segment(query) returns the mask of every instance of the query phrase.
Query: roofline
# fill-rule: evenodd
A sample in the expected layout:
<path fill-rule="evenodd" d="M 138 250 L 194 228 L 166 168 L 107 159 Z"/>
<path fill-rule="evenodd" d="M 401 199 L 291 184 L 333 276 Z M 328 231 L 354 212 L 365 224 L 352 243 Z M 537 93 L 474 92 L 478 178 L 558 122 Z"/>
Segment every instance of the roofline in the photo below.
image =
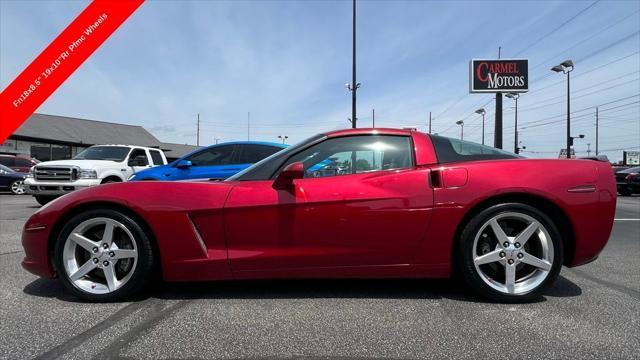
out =
<path fill-rule="evenodd" d="M 333 137 L 355 135 L 402 135 L 407 136 L 417 130 L 411 129 L 385 128 L 358 128 L 354 129 L 348 128 L 350 129 L 345 129 L 335 130 L 322 133 L 328 137 Z"/>
<path fill-rule="evenodd" d="M 140 125 L 135 125 L 120 123 L 109 121 L 105 121 L 89 119 L 59 115 L 47 114 L 39 113 L 35 113 L 32 115 L 38 115 L 52 117 L 56 117 L 69 119 L 86 121 L 102 123 L 111 124 L 141 128 L 145 129 L 148 132 L 144 127 Z"/>

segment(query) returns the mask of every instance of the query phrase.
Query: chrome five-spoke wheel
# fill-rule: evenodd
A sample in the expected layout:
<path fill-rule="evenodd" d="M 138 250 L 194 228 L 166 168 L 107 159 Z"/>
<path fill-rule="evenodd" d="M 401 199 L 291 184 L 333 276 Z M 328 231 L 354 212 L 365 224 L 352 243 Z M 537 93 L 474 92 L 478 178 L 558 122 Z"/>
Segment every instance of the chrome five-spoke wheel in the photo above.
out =
<path fill-rule="evenodd" d="M 526 214 L 514 212 L 508 212 L 497 215 L 486 221 L 475 236 L 473 248 L 474 264 L 476 270 L 484 282 L 495 290 L 509 294 L 520 294 L 527 293 L 541 284 L 548 275 L 553 263 L 554 247 L 547 229 L 537 220 Z"/>
<path fill-rule="evenodd" d="M 54 263 L 58 276 L 67 290 L 80 298 L 91 301 L 107 301 L 122 300 L 144 291 L 153 283 L 155 262 L 152 238 L 143 221 L 135 215 L 108 208 L 100 209 L 86 210 L 68 219 L 58 234 L 54 254 Z"/>
<path fill-rule="evenodd" d="M 123 224 L 113 219 L 102 217 L 88 219 L 76 226 L 67 237 L 63 251 L 63 262 L 65 271 L 72 283 L 82 291 L 95 294 L 103 294 L 115 291 L 125 284 L 131 277 L 135 270 L 137 264 L 138 254 L 136 243 L 132 234 Z"/>
<path fill-rule="evenodd" d="M 562 242 L 559 232 L 550 218 L 538 208 L 523 203 L 506 203 L 492 206 L 476 214 L 465 227 L 460 238 L 459 251 L 461 258 L 459 265 L 465 280 L 475 290 L 485 296 L 501 301 L 523 301 L 532 300 L 541 295 L 545 287 L 556 279 L 562 263 Z"/>

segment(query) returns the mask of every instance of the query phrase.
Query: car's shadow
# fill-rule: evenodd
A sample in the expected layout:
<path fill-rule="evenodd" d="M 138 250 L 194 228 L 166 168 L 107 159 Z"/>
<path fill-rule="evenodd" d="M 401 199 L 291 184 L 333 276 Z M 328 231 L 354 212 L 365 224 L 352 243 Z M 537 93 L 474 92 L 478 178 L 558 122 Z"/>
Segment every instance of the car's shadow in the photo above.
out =
<path fill-rule="evenodd" d="M 162 299 L 275 299 L 308 298 L 312 299 L 333 298 L 373 299 L 448 299 L 469 302 L 491 302 L 472 293 L 456 280 L 400 279 L 374 279 L 370 280 L 352 279 L 319 279 L 317 280 L 276 280 L 164 283 L 158 284 L 139 301 L 150 297 Z M 38 279 L 25 286 L 24 292 L 32 296 L 56 298 L 63 301 L 76 302 L 80 300 L 68 294 L 57 280 L 45 279 Z M 582 294 L 582 288 L 561 275 L 556 282 L 537 302 L 546 301 L 546 297 L 574 297 Z"/>

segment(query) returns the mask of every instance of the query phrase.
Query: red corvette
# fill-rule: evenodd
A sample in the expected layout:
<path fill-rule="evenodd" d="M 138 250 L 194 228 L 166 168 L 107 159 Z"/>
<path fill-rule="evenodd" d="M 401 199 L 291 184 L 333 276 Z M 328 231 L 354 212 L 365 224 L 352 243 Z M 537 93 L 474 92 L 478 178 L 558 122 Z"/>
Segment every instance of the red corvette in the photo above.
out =
<path fill-rule="evenodd" d="M 22 240 L 26 255 L 22 267 L 41 277 L 58 277 L 70 292 L 88 301 L 120 300 L 144 289 L 159 273 L 165 281 L 196 281 L 269 278 L 352 277 L 446 277 L 459 273 L 473 290 L 497 301 L 527 301 L 539 296 L 556 279 L 562 265 L 577 266 L 594 260 L 607 242 L 612 227 L 616 200 L 616 186 L 609 163 L 592 160 L 529 160 L 486 146 L 408 130 L 388 129 L 354 129 L 321 134 L 279 152 L 225 181 L 155 182 L 135 182 L 104 185 L 68 194 L 38 210 L 25 224 Z"/>

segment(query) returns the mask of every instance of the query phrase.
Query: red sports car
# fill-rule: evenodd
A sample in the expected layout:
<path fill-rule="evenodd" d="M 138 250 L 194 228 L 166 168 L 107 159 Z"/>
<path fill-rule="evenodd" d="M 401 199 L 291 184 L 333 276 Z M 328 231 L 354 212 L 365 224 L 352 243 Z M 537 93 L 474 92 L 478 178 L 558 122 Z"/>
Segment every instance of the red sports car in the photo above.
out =
<path fill-rule="evenodd" d="M 28 271 L 43 277 L 58 277 L 69 292 L 89 301 L 120 300 L 146 288 L 158 274 L 166 281 L 199 281 L 266 278 L 395 277 L 448 277 L 457 273 L 478 293 L 498 301 L 527 301 L 539 296 L 557 277 L 562 265 L 577 266 L 594 260 L 606 244 L 612 227 L 616 200 L 616 185 L 609 163 L 592 160 L 554 160 L 526 159 L 486 146 L 409 130 L 389 129 L 349 129 L 320 134 L 277 153 L 225 181 L 135 182 L 104 185 L 68 194 L 42 207 L 25 224 L 22 241 L 26 256 L 22 264 Z M 322 166 L 339 167 L 342 171 L 323 171 Z"/>

